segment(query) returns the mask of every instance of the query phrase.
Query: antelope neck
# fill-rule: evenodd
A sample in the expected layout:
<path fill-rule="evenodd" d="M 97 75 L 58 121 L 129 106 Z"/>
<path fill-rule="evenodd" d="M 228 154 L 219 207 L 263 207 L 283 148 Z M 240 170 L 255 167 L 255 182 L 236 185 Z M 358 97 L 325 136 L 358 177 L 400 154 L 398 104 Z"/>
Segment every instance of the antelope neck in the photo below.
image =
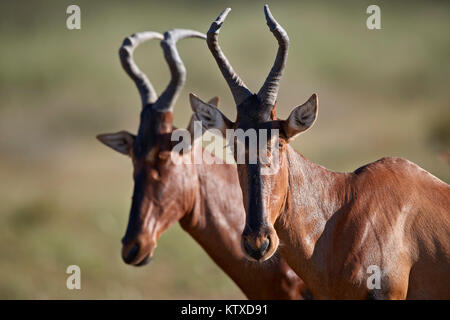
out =
<path fill-rule="evenodd" d="M 275 227 L 281 243 L 291 243 L 288 247 L 280 246 L 281 254 L 285 257 L 296 257 L 287 262 L 306 283 L 308 278 L 317 278 L 325 266 L 321 265 L 323 259 L 316 259 L 317 253 L 316 247 L 318 240 L 325 234 L 324 230 L 332 225 L 331 221 L 334 214 L 348 202 L 349 188 L 349 180 L 352 174 L 334 172 L 314 163 L 295 151 L 292 147 L 288 146 L 286 152 L 286 162 L 289 180 L 285 206 L 278 218 Z M 288 250 L 295 250 L 295 254 L 284 254 L 283 251 Z"/>

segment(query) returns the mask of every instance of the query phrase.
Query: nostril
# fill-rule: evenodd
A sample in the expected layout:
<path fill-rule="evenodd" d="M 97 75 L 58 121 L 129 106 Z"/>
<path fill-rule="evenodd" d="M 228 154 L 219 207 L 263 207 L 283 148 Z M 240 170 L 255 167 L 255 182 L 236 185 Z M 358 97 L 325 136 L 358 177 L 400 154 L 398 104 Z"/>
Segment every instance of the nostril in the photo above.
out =
<path fill-rule="evenodd" d="M 263 256 L 264 252 L 265 253 L 268 248 L 270 244 L 270 238 L 267 238 L 264 242 L 259 249 L 259 250 Z"/>
<path fill-rule="evenodd" d="M 255 251 L 254 250 L 250 245 L 246 239 L 243 242 L 245 251 L 251 256 L 253 255 L 251 254 Z"/>
<path fill-rule="evenodd" d="M 139 250 L 139 246 L 140 245 L 136 244 L 124 255 L 123 256 L 123 260 L 128 264 L 132 263 L 135 259 L 138 254 Z"/>
<path fill-rule="evenodd" d="M 251 245 L 247 239 L 243 240 L 243 245 L 245 250 L 248 255 L 257 260 L 261 259 L 264 256 L 268 249 L 270 245 L 270 238 L 266 238 L 266 239 L 259 247 L 255 248 Z"/>

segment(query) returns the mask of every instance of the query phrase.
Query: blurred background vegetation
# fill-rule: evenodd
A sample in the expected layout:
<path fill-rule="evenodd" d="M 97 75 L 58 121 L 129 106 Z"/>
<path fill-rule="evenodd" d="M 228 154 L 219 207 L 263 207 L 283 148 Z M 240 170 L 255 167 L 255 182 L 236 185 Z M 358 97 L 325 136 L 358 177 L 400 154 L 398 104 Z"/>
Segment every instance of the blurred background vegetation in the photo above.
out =
<path fill-rule="evenodd" d="M 276 42 L 265 24 L 262 1 L 2 1 L 0 5 L 0 173 L 0 298 L 44 299 L 49 298 L 244 298 L 237 288 L 178 225 L 172 227 L 161 238 L 153 260 L 147 267 L 135 268 L 124 264 L 120 257 L 120 240 L 125 231 L 132 189 L 131 161 L 96 142 L 95 134 L 125 129 L 136 132 L 140 102 L 135 86 L 121 69 L 117 52 L 124 37 L 138 31 L 151 30 L 163 32 L 172 28 L 190 28 L 205 32 L 214 18 L 228 5 L 233 8 L 221 33 L 221 45 L 235 68 L 250 88 L 257 90 L 264 80 L 276 54 Z M 301 104 L 315 91 L 320 96 L 320 112 L 315 127 L 294 141 L 294 147 L 311 160 L 337 171 L 352 171 L 361 165 L 388 155 L 408 158 L 448 183 L 450 179 L 448 156 L 450 141 L 450 14 L 450 1 L 292 1 L 268 1 L 274 15 L 289 33 L 291 43 L 288 62 L 278 98 L 278 115 L 285 118 L 294 106 Z M 188 71 L 188 82 L 175 108 L 175 124 L 180 127 L 186 127 L 191 113 L 188 103 L 188 93 L 193 92 L 206 99 L 215 95 L 221 95 L 223 112 L 234 120 L 235 112 L 230 93 L 204 42 L 192 38 L 177 45 Z M 168 85 L 169 73 L 158 42 L 150 42 L 137 50 L 135 58 L 160 93 Z M 82 290 L 67 290 L 65 269 L 70 264 L 80 265 L 82 272 Z M 382 30 L 371 31 L 366 28 L 366 6 L 375 3 L 381 7 Z M 81 30 L 66 30 L 66 7 L 77 3 L 81 8 Z"/>

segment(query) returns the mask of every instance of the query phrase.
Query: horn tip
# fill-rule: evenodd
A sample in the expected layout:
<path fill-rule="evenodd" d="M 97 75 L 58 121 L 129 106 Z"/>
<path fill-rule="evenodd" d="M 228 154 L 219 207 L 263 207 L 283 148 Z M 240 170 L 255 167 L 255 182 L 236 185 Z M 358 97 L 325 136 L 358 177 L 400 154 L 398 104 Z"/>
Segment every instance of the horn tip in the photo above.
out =
<path fill-rule="evenodd" d="M 220 13 L 220 14 L 216 20 L 216 22 L 221 23 L 219 22 L 223 22 L 231 10 L 231 8 L 229 7 L 225 9 Z"/>
<path fill-rule="evenodd" d="M 267 4 L 264 7 L 264 11 L 267 23 L 267 24 L 272 32 L 275 28 L 276 28 L 278 24 L 274 18 Z"/>
<path fill-rule="evenodd" d="M 97 134 L 95 137 L 97 140 L 103 143 L 105 141 L 104 136 L 105 138 L 106 134 Z"/>

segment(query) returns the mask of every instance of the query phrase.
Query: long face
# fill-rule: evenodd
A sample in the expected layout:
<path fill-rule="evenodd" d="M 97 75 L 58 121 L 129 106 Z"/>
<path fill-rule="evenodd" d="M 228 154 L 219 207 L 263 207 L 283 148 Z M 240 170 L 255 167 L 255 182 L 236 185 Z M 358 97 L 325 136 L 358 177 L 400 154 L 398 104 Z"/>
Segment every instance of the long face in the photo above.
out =
<path fill-rule="evenodd" d="M 246 214 L 246 224 L 243 231 L 241 244 L 243 251 L 250 260 L 262 261 L 271 257 L 278 247 L 279 240 L 273 226 L 283 204 L 286 186 L 283 171 L 283 150 L 281 146 L 285 141 L 279 138 L 280 123 L 274 119 L 274 113 L 268 112 L 259 112 L 259 100 L 254 94 L 238 107 L 238 117 L 233 126 L 234 132 L 245 132 L 249 138 L 241 139 L 238 134 L 234 134 L 233 145 L 234 155 L 237 165 L 238 174 L 242 192 Z M 243 148 L 244 156 L 240 157 Z"/>
<path fill-rule="evenodd" d="M 178 142 L 172 142 L 172 134 L 174 129 L 172 125 L 173 115 L 172 111 L 160 112 L 148 107 L 141 112 L 140 126 L 137 136 L 125 131 L 109 134 L 103 134 L 96 136 L 100 141 L 115 150 L 132 158 L 134 186 L 128 225 L 125 235 L 122 239 L 122 258 L 126 263 L 137 266 L 142 266 L 149 262 L 157 245 L 157 241 L 163 232 L 180 219 L 194 207 L 196 182 L 195 168 L 182 158 L 193 158 L 194 148 L 187 149 L 182 152 L 177 151 L 173 148 Z M 214 97 L 209 102 L 213 106 L 217 106 L 219 102 L 219 97 Z M 189 125 L 188 129 L 192 129 Z"/>
<path fill-rule="evenodd" d="M 286 149 L 290 139 L 309 128 L 314 122 L 317 112 L 317 98 L 314 94 L 306 103 L 294 109 L 287 120 L 277 120 L 274 109 L 264 112 L 256 96 L 253 96 L 237 107 L 238 113 L 236 122 L 230 121 L 216 108 L 191 95 L 191 103 L 196 115 L 208 129 L 212 127 L 226 133 L 228 128 L 234 131 L 233 140 L 234 152 L 246 213 L 246 224 L 243 231 L 241 244 L 244 252 L 250 260 L 263 261 L 269 259 L 277 250 L 279 243 L 279 239 L 274 228 L 274 224 L 284 208 L 289 182 L 289 167 Z M 238 130 L 249 133 L 253 132 L 256 136 L 253 140 L 247 135 L 245 140 L 236 137 Z M 239 157 L 239 146 L 243 147 L 244 156 Z"/>
<path fill-rule="evenodd" d="M 122 240 L 123 247 L 122 254 L 123 259 L 126 263 L 141 266 L 150 260 L 157 245 L 157 241 L 162 233 L 171 225 L 182 217 L 186 212 L 188 205 L 184 200 L 189 198 L 183 195 L 190 193 L 186 190 L 185 179 L 186 172 L 181 165 L 174 164 L 167 153 L 158 151 L 152 155 L 150 150 L 149 157 L 137 158 L 133 156 L 134 177 L 134 187 L 128 225 L 125 235 Z"/>
<path fill-rule="evenodd" d="M 162 233 L 172 224 L 180 219 L 189 208 L 189 199 L 193 198 L 191 191 L 193 183 L 189 181 L 192 174 L 181 161 L 177 163 L 172 161 L 170 137 L 172 130 L 172 112 L 162 113 L 151 111 L 152 115 L 146 115 L 144 111 L 141 120 L 141 127 L 137 137 L 124 131 L 113 134 L 99 135 L 99 140 L 114 149 L 131 157 L 133 165 L 133 171 L 134 187 L 128 225 L 125 235 L 122 240 L 122 258 L 127 264 L 142 266 L 149 262 L 157 245 L 157 241 Z"/>
<path fill-rule="evenodd" d="M 279 150 L 275 151 L 273 145 L 272 148 L 257 148 L 259 153 L 267 153 L 263 160 L 260 155 L 256 157 L 256 163 L 250 164 L 246 163 L 242 164 L 237 164 L 238 174 L 242 192 L 246 214 L 246 224 L 243 231 L 241 244 L 244 251 L 251 260 L 263 261 L 271 257 L 278 247 L 279 241 L 278 237 L 273 226 L 283 206 L 287 188 L 287 173 L 286 168 L 283 164 L 283 149 L 276 146 Z M 276 174 L 267 174 L 271 169 L 278 166 Z M 278 152 L 281 158 L 275 159 L 271 154 Z M 250 151 L 246 147 L 246 153 Z"/>

